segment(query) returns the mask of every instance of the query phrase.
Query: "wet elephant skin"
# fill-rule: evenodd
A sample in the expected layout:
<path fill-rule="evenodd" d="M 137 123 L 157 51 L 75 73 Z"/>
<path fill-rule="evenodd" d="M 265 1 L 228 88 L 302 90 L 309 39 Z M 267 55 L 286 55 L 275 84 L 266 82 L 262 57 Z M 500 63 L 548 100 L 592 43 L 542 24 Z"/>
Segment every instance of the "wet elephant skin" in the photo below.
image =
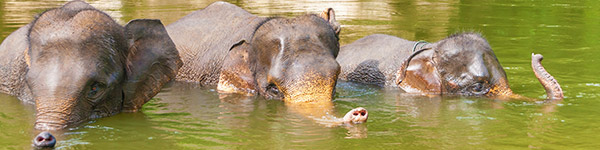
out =
<path fill-rule="evenodd" d="M 158 20 L 132 20 L 124 27 L 118 24 L 108 15 L 81 1 L 72 1 L 59 8 L 47 10 L 36 17 L 34 21 L 9 35 L 0 46 L 0 77 L 0 91 L 6 93 L 17 96 L 21 100 L 27 103 L 35 104 L 36 113 L 35 128 L 41 130 L 55 130 L 62 129 L 70 125 L 75 125 L 91 118 L 105 117 L 121 112 L 138 111 L 144 103 L 159 92 L 161 87 L 175 76 L 178 69 L 182 64 L 175 46 L 169 37 L 162 23 Z"/>
<path fill-rule="evenodd" d="M 386 86 L 397 86 L 409 93 L 416 93 L 438 95 L 457 95 L 484 96 L 503 99 L 508 98 L 521 98 L 514 94 L 509 86 L 506 74 L 503 69 L 486 39 L 477 33 L 461 33 L 452 35 L 435 43 L 429 43 L 410 41 L 393 36 L 380 34 L 371 35 L 360 39 L 348 45 L 342 46 L 337 60 L 342 66 L 341 80 Z M 532 61 L 536 75 L 544 87 L 549 90 L 548 99 L 563 99 L 559 84 L 541 66 L 540 59 L 536 56 Z"/>
<path fill-rule="evenodd" d="M 333 9 L 327 9 L 320 15 L 309 14 L 291 18 L 272 17 L 272 18 L 259 17 L 251 14 L 239 7 L 225 2 L 216 2 L 203 9 L 194 12 L 167 26 L 167 30 L 177 47 L 184 63 L 176 79 L 180 81 L 195 82 L 204 85 L 217 85 L 217 89 L 222 93 L 235 93 L 258 94 L 267 98 L 282 99 L 287 102 L 331 101 L 340 67 L 335 59 L 339 50 L 338 35 L 340 28 L 339 24 L 335 20 Z"/>

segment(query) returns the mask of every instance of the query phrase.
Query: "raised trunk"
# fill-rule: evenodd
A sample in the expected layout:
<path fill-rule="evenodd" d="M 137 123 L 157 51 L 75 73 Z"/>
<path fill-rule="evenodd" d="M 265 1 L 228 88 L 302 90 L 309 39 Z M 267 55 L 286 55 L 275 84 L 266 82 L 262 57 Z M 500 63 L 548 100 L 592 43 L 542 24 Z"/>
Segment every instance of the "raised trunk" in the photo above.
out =
<path fill-rule="evenodd" d="M 536 76 L 545 89 L 547 94 L 547 98 L 550 99 L 563 99 L 564 97 L 563 92 L 560 86 L 554 77 L 547 72 L 542 65 L 541 62 L 543 60 L 543 56 L 539 54 L 533 54 L 532 52 L 532 60 L 531 62 L 532 68 Z"/>

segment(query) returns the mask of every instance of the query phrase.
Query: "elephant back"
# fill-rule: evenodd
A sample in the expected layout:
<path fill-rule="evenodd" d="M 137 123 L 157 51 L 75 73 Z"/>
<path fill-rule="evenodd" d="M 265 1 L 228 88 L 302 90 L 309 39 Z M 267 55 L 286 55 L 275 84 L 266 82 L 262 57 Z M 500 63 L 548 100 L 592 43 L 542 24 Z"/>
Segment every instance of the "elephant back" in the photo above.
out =
<path fill-rule="evenodd" d="M 175 44 L 184 64 L 180 70 L 176 79 L 181 81 L 196 82 L 207 85 L 213 85 L 217 83 L 223 61 L 230 48 L 241 41 L 251 39 L 252 35 L 258 26 L 268 18 L 259 17 L 251 14 L 239 7 L 229 3 L 223 2 L 216 2 L 203 9 L 194 12 L 167 26 L 167 31 Z"/>

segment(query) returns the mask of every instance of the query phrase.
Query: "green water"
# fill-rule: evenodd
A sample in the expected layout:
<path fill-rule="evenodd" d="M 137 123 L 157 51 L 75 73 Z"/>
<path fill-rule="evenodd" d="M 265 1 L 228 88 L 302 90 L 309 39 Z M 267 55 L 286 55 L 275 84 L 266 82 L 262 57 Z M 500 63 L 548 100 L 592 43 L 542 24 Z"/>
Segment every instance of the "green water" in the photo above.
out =
<path fill-rule="evenodd" d="M 599 47 L 600 33 L 600 1 L 513 0 L 509 1 L 479 0 L 475 1 L 441 0 L 374 1 L 337 0 L 322 2 L 307 0 L 284 2 L 259 0 L 255 1 L 230 1 L 252 13 L 262 16 L 295 16 L 309 12 L 317 13 L 327 7 L 334 7 L 338 21 L 342 23 L 341 44 L 346 44 L 370 34 L 385 33 L 411 40 L 425 40 L 434 42 L 454 33 L 465 31 L 481 32 L 488 40 L 505 70 L 514 92 L 532 98 L 544 99 L 545 92 L 531 71 L 530 58 L 532 52 L 544 54 L 546 68 L 561 84 L 566 97 L 563 101 L 548 103 L 517 101 L 507 102 L 484 98 L 464 97 L 426 97 L 403 94 L 396 89 L 375 87 L 342 82 L 338 85 L 335 101 L 335 116 L 341 116 L 350 109 L 361 106 L 369 110 L 370 117 L 368 123 L 353 127 L 326 127 L 292 111 L 281 101 L 231 95 L 225 97 L 214 91 L 215 87 L 198 87 L 194 85 L 175 83 L 168 86 L 138 113 L 123 113 L 110 117 L 90 121 L 58 135 L 58 149 L 330 149 L 600 149 L 600 93 Z M 168 24 L 195 10 L 205 7 L 213 1 L 170 0 L 166 1 L 144 0 L 101 0 L 88 2 L 107 13 L 123 24 L 134 18 L 157 18 Z M 16 98 L 0 93 L 0 149 L 30 149 L 31 139 L 37 133 L 33 128 L 35 110 L 33 106 L 23 104 Z M 64 1 L 27 1 L 5 0 L 0 2 L 0 34 L 2 39 L 18 28 L 31 21 L 33 16 L 47 9 L 62 5 Z"/>

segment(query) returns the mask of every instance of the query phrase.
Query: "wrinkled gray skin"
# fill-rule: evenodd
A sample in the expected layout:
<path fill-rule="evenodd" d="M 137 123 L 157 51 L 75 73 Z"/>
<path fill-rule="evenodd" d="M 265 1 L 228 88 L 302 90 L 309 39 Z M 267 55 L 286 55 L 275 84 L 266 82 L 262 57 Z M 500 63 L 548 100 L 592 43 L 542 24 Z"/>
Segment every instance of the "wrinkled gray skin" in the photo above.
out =
<path fill-rule="evenodd" d="M 124 27 L 118 24 L 108 15 L 81 1 L 72 1 L 59 8 L 48 10 L 39 15 L 34 21 L 10 34 L 0 45 L 0 91 L 16 96 L 21 100 L 27 103 L 35 104 L 36 113 L 35 128 L 39 130 L 59 130 L 71 125 L 75 125 L 91 118 L 105 117 L 124 111 L 130 112 L 139 110 L 143 104 L 159 92 L 162 86 L 176 75 L 178 69 L 182 64 L 175 47 L 160 20 L 132 20 Z"/>
<path fill-rule="evenodd" d="M 510 98 L 521 98 L 514 94 L 510 88 L 504 71 L 487 41 L 480 35 L 476 33 L 464 33 L 453 35 L 437 42 L 428 44 L 405 40 L 394 36 L 378 34 L 367 36 L 347 45 L 342 46 L 337 61 L 342 65 L 342 71 L 339 79 L 349 81 L 386 86 L 397 86 L 409 93 L 457 95 L 479 95 L 501 99 Z M 559 84 L 541 66 L 539 57 L 532 57 L 532 63 L 536 76 L 547 90 L 549 99 L 563 99 Z"/>
<path fill-rule="evenodd" d="M 339 45 L 337 35 L 339 31 L 339 25 L 335 20 L 332 9 L 325 10 L 321 16 L 315 15 L 304 15 L 293 18 L 266 18 L 253 15 L 239 7 L 225 2 L 216 2 L 203 9 L 194 12 L 167 26 L 167 30 L 177 47 L 184 63 L 176 79 L 182 81 L 201 83 L 203 85 L 213 85 L 218 84 L 218 91 L 226 93 L 256 93 L 267 98 L 282 99 L 289 103 L 323 101 L 330 102 L 333 98 L 335 85 L 340 68 L 335 59 L 339 50 Z"/>

